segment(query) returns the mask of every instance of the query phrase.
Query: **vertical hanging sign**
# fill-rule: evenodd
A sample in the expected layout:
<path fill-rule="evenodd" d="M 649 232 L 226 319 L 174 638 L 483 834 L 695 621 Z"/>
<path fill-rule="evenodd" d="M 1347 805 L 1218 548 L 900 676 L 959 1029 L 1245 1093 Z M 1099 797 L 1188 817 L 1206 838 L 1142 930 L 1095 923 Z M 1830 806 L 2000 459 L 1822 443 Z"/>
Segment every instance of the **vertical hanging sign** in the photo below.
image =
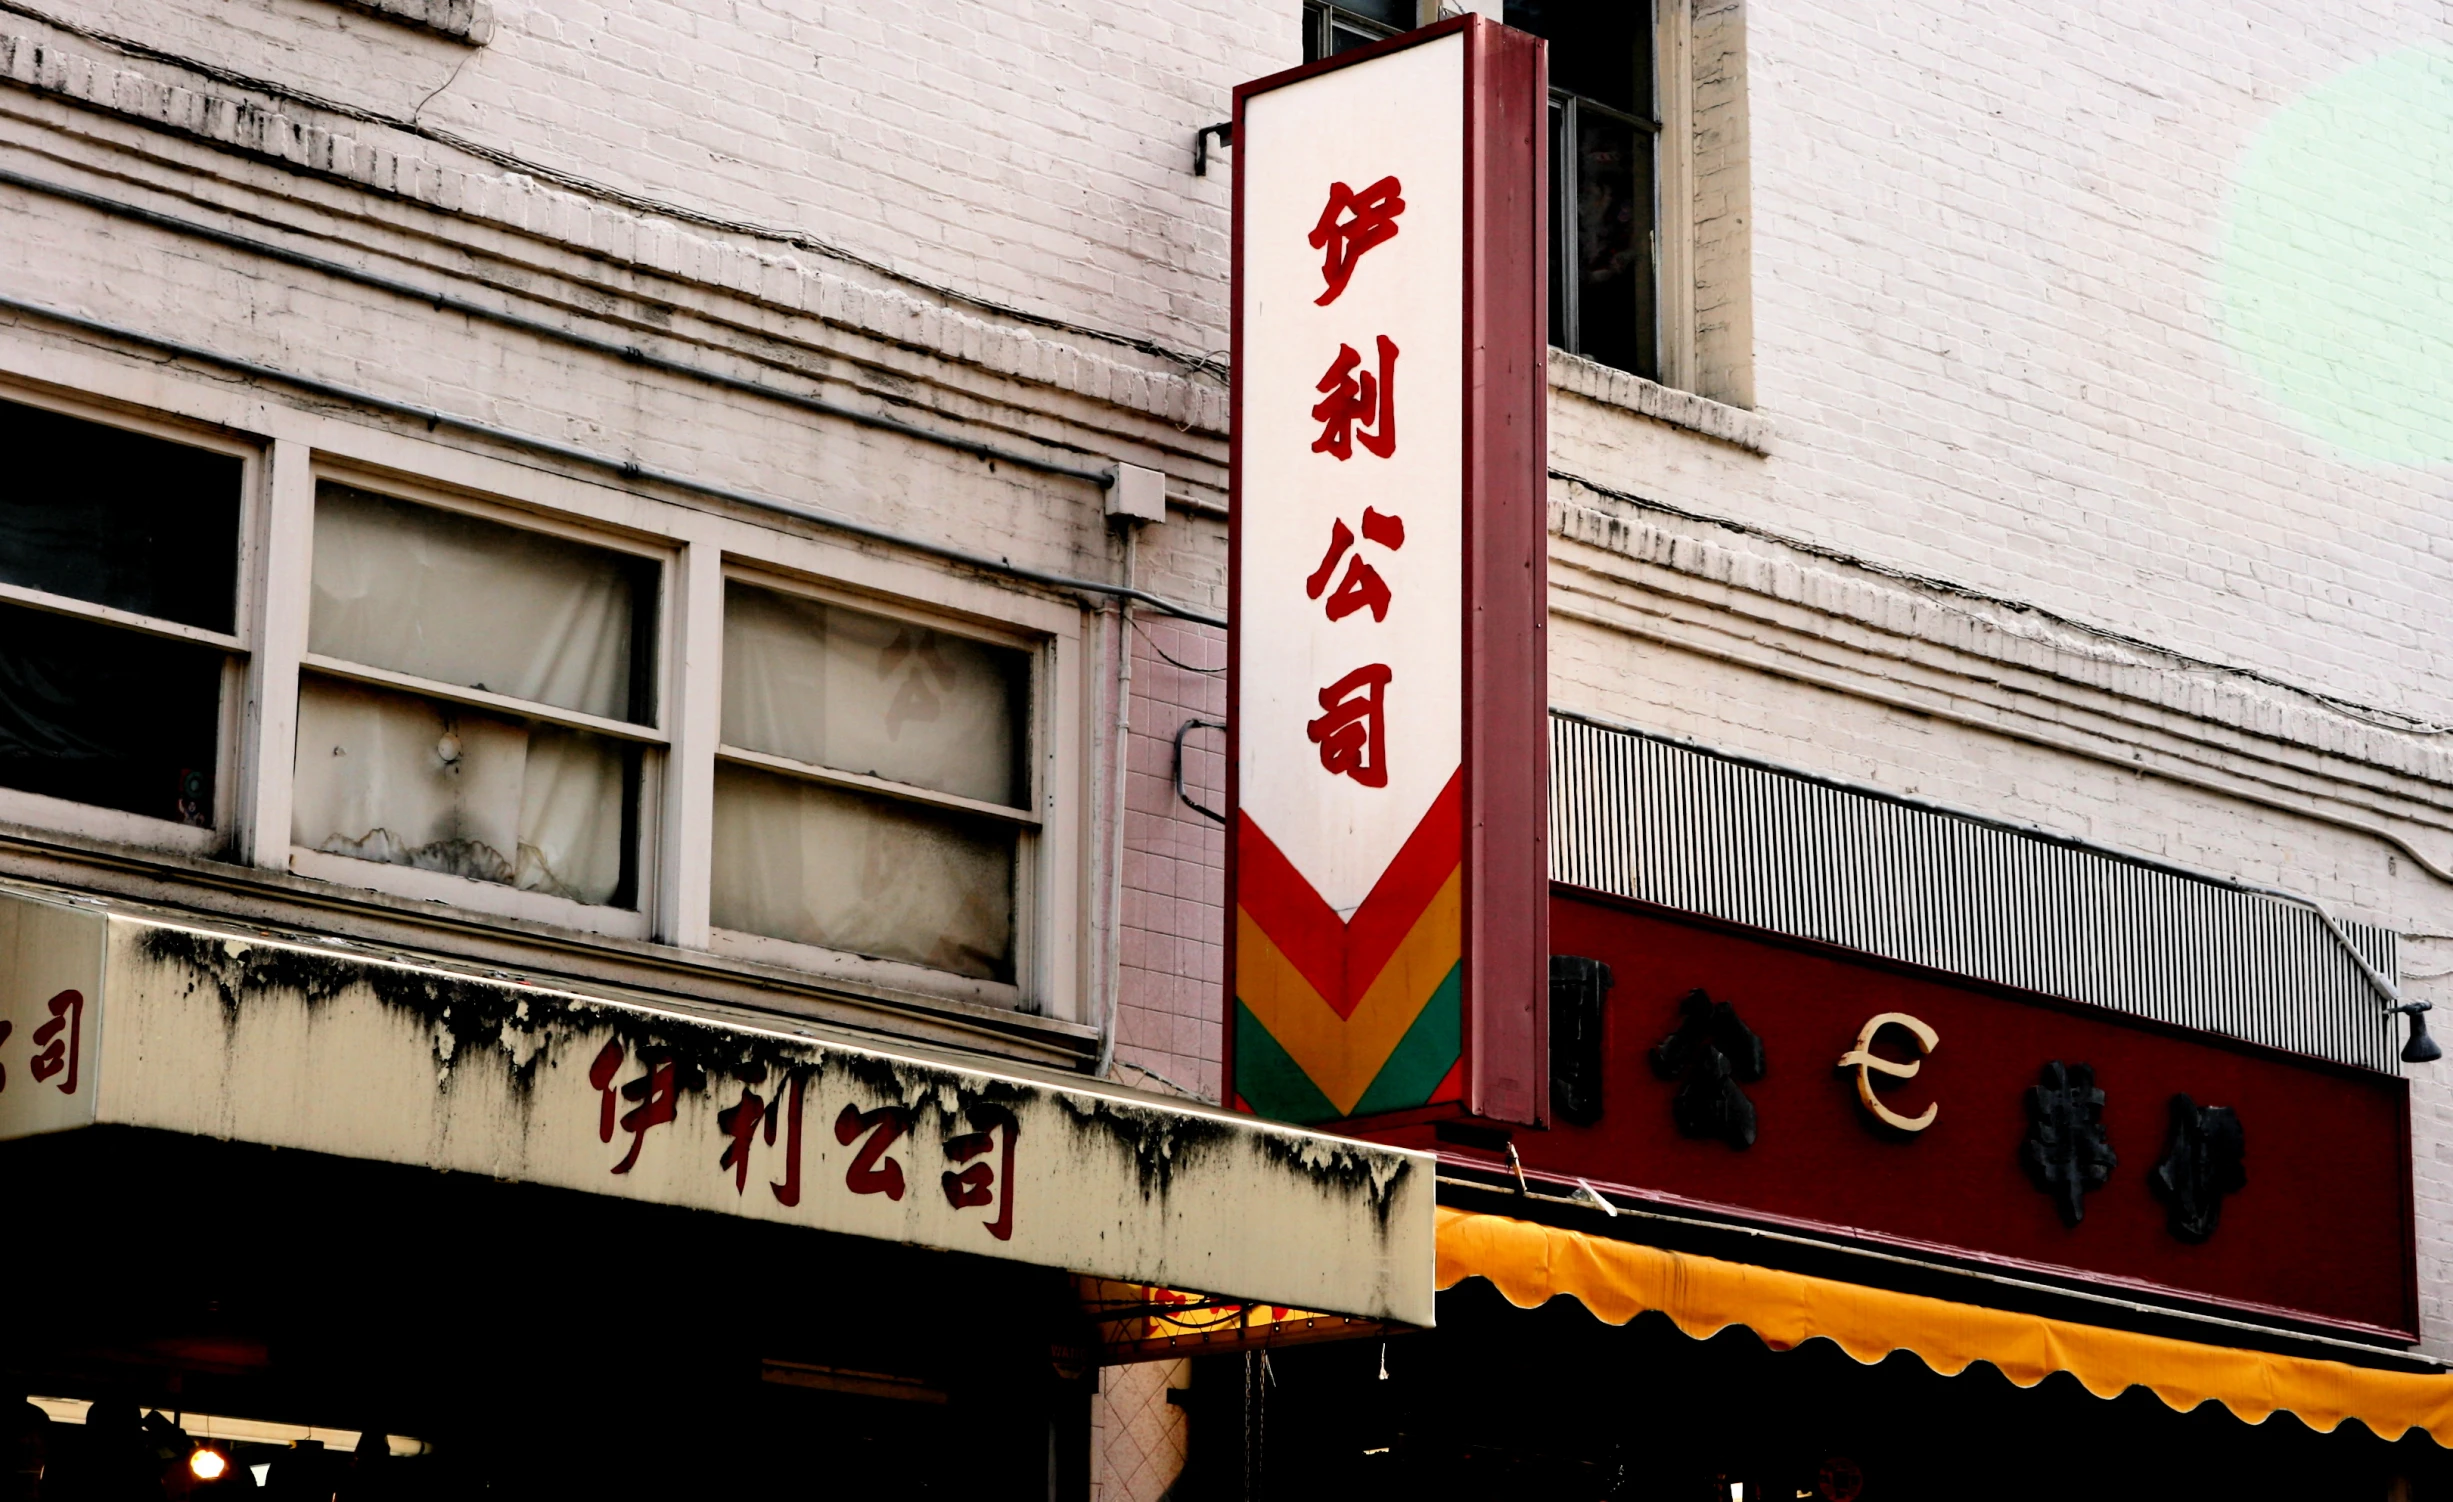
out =
<path fill-rule="evenodd" d="M 1243 1109 L 1299 1123 L 1456 1113 L 1535 1123 L 1547 1096 L 1543 1002 L 1547 995 L 1544 56 L 1541 41 L 1470 15 L 1239 88 L 1235 116 L 1233 487 L 1231 554 L 1228 1064 L 1230 1097 Z"/>

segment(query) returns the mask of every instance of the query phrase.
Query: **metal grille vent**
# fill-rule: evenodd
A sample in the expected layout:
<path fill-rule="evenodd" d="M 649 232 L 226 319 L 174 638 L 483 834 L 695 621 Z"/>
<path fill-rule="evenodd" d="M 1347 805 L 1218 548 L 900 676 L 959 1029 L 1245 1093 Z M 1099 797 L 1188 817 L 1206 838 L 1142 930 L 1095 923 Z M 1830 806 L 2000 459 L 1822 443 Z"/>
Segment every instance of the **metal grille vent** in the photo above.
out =
<path fill-rule="evenodd" d="M 2389 1073 L 2399 1073 L 2398 1028 L 2315 912 L 2208 878 L 2062 843 L 2047 835 L 1865 792 L 1648 735 L 1554 713 L 1549 822 L 1552 878 L 1576 886 Z M 2397 936 L 2387 928 L 2344 921 L 2345 934 L 2387 978 L 2399 976 Z"/>

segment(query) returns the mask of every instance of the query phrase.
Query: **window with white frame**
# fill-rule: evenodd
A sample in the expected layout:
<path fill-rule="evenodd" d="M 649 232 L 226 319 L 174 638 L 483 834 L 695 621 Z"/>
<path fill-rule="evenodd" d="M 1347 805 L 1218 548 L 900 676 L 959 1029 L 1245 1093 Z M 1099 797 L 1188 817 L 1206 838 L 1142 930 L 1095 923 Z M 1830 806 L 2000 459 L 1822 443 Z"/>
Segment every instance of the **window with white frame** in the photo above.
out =
<path fill-rule="evenodd" d="M 649 759 L 662 743 L 654 691 L 660 567 L 657 560 L 565 536 L 326 481 L 316 496 L 308 637 L 299 688 L 292 838 L 299 853 L 415 870 L 587 908 L 639 908 Z"/>
<path fill-rule="evenodd" d="M 733 579 L 726 592 L 719 759 L 715 780 L 711 922 L 718 928 L 794 945 L 906 963 L 977 980 L 1014 983 L 1036 818 L 1031 771 L 1032 654 L 1022 648 L 770 585 Z"/>
<path fill-rule="evenodd" d="M 11 479 L 0 486 L 0 788 L 151 821 L 161 834 L 123 825 L 103 832 L 202 850 L 215 842 L 229 783 L 228 751 L 242 649 L 238 620 L 242 522 L 248 461 L 245 455 L 13 401 L 0 401 L 0 448 L 11 455 Z M 95 833 L 87 821 L 68 813 L 59 821 Z"/>
<path fill-rule="evenodd" d="M 0 501 L 0 820 L 279 867 L 307 877 L 595 934 L 685 942 L 808 972 L 1011 1005 L 1037 1004 L 1070 961 L 1043 944 L 1064 929 L 1072 851 L 1057 768 L 1071 658 L 1061 610 L 1000 628 L 961 590 L 923 606 L 933 575 L 912 574 L 914 600 L 823 584 L 826 547 L 677 510 L 666 538 L 594 519 L 584 498 L 476 497 L 300 446 L 263 449 L 166 420 L 96 418 L 0 399 L 0 436 L 23 458 Z M 688 659 L 721 680 L 687 694 L 667 665 L 673 586 L 701 548 L 722 563 L 721 641 L 692 646 Z M 258 601 L 292 544 L 251 545 L 252 487 L 291 494 L 272 466 L 308 467 L 299 599 Z M 713 788 L 688 796 L 674 778 L 677 746 Z M 267 725 L 294 724 L 294 736 L 253 751 L 257 699 Z M 297 664 L 293 706 L 273 660 Z M 271 802 L 246 815 L 239 787 Z"/>

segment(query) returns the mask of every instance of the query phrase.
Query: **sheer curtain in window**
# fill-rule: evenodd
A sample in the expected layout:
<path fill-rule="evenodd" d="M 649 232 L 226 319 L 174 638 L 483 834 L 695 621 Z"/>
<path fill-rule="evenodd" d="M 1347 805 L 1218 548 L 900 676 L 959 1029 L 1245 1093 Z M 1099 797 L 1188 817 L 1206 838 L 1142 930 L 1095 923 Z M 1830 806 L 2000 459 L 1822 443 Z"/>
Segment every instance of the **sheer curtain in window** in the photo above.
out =
<path fill-rule="evenodd" d="M 623 883 L 627 764 L 621 744 L 582 732 L 490 715 L 424 699 L 310 679 L 301 685 L 293 822 L 293 842 L 306 849 L 423 869 L 599 905 L 614 900 Z"/>
<path fill-rule="evenodd" d="M 604 550 L 470 516 L 328 485 L 317 499 L 309 652 L 614 719 L 646 721 L 652 708 L 635 687 L 633 630 L 641 600 L 640 563 Z"/>
<path fill-rule="evenodd" d="M 736 583 L 726 593 L 722 743 L 836 770 L 872 775 L 981 801 L 1020 805 L 1024 782 L 1019 760 L 1020 695 L 1028 689 L 1021 653 L 901 621 Z"/>
<path fill-rule="evenodd" d="M 313 655 L 535 702 L 544 713 L 532 719 L 316 674 L 301 679 L 292 839 L 305 849 L 438 872 L 596 905 L 629 901 L 639 751 L 621 740 L 551 721 L 554 707 L 608 719 L 647 720 L 641 615 L 654 593 L 644 565 L 622 555 L 476 518 L 332 486 L 319 495 L 308 650 Z"/>
<path fill-rule="evenodd" d="M 712 918 L 722 928 L 916 964 L 970 977 L 1010 981 L 1014 968 L 1015 883 L 1024 818 L 986 815 L 960 801 L 1027 810 L 1030 788 L 1025 763 L 1029 668 L 1026 654 L 910 623 L 737 583 L 727 593 L 722 742 L 730 754 L 717 773 Z M 909 790 L 887 795 L 828 780 L 827 773 L 887 779 Z"/>
<path fill-rule="evenodd" d="M 1010 826 L 734 765 L 719 764 L 716 776 L 712 918 L 718 926 L 816 946 L 917 964 L 976 979 L 1012 979 L 1016 834 Z"/>

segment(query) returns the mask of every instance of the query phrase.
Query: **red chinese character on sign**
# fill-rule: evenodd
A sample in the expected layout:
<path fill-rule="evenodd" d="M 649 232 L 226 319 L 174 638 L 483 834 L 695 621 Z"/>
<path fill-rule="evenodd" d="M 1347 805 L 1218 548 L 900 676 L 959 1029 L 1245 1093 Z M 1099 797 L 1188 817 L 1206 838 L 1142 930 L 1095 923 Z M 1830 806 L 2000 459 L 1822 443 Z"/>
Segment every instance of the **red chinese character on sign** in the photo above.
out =
<path fill-rule="evenodd" d="M 648 1129 L 675 1121 L 677 1104 L 677 1066 L 671 1049 L 652 1047 L 640 1049 L 639 1060 L 646 1074 L 618 1087 L 618 1097 L 639 1103 L 618 1118 L 618 1125 L 633 1136 L 627 1154 L 610 1172 L 625 1175 L 636 1165 Z M 600 1141 L 611 1142 L 617 1114 L 615 1079 L 625 1060 L 624 1044 L 617 1041 L 607 1043 L 590 1066 L 589 1081 L 600 1093 Z"/>
<path fill-rule="evenodd" d="M 848 1166 L 845 1175 L 846 1186 L 855 1194 L 885 1194 L 891 1201 L 901 1201 L 907 1184 L 901 1163 L 885 1155 L 894 1142 L 910 1127 L 910 1113 L 891 1107 L 864 1113 L 848 1103 L 835 1122 L 835 1134 L 839 1144 L 847 1146 L 866 1135 L 867 1139 Z"/>
<path fill-rule="evenodd" d="M 35 1029 L 31 1042 L 40 1050 L 29 1062 L 29 1071 L 39 1084 L 64 1073 L 65 1077 L 58 1086 L 61 1093 L 74 1095 L 78 1086 L 82 1014 L 85 1000 L 79 990 L 69 989 L 57 993 L 45 1004 L 51 1019 Z"/>
<path fill-rule="evenodd" d="M 995 1239 L 1010 1240 L 1014 1226 L 1013 1169 L 1018 1123 L 1010 1113 L 993 1105 L 972 1105 L 967 1112 L 976 1130 L 947 1140 L 945 1150 L 948 1161 L 969 1166 L 942 1174 L 941 1181 L 948 1203 L 958 1209 L 997 1204 L 996 1214 L 984 1227 Z M 1002 1153 L 998 1167 L 971 1160 L 983 1158 L 998 1147 L 1001 1138 Z"/>
<path fill-rule="evenodd" d="M 600 1114 L 599 1125 L 600 1141 L 610 1144 L 616 1124 L 618 1109 L 618 1098 L 614 1082 L 626 1057 L 626 1050 L 619 1041 L 606 1043 L 590 1066 L 589 1077 L 591 1086 L 600 1093 Z"/>
<path fill-rule="evenodd" d="M 1315 304 L 1327 306 L 1343 292 L 1361 255 L 1399 233 L 1395 220 L 1404 210 L 1400 180 L 1393 175 L 1377 180 L 1358 194 L 1343 182 L 1332 182 L 1327 203 L 1307 239 L 1312 248 L 1324 251 L 1322 271 L 1327 287 Z"/>
<path fill-rule="evenodd" d="M 6 1020 L 0 1020 L 0 1043 L 4 1043 L 13 1032 L 14 1022 Z M 4 1066 L 0 1066 L 0 1092 L 4 1092 L 6 1088 L 7 1078 Z"/>
<path fill-rule="evenodd" d="M 729 1139 L 718 1160 L 718 1167 L 732 1170 L 735 1176 L 737 1196 L 745 1193 L 750 1152 L 761 1123 L 769 1114 L 766 1101 L 749 1086 L 764 1081 L 764 1067 L 754 1067 L 742 1076 L 745 1086 L 741 1100 L 736 1106 L 718 1111 L 718 1128 Z M 767 1127 L 768 1140 L 772 1144 L 774 1131 L 771 1121 Z"/>
<path fill-rule="evenodd" d="M 1382 697 L 1393 671 L 1385 663 L 1359 667 L 1316 695 L 1324 713 L 1307 724 L 1307 737 L 1319 746 L 1321 763 L 1332 775 L 1348 775 L 1363 786 L 1377 788 L 1386 786 Z"/>
<path fill-rule="evenodd" d="M 1357 552 L 1349 561 L 1345 575 L 1325 607 L 1328 620 L 1335 622 L 1367 606 L 1375 622 L 1385 621 L 1392 595 L 1380 573 Z M 1355 535 L 1340 518 L 1334 520 L 1329 548 L 1318 568 L 1305 582 L 1307 597 L 1320 600 L 1337 563 L 1354 543 Z M 1367 507 L 1362 516 L 1362 538 L 1394 551 L 1402 548 L 1405 535 L 1402 519 Z"/>
<path fill-rule="evenodd" d="M 806 1077 L 796 1073 L 790 1079 L 787 1101 L 781 1113 L 788 1121 L 785 1131 L 786 1179 L 780 1183 L 770 1181 L 770 1189 L 779 1203 L 787 1207 L 797 1206 L 801 1196 L 802 1131 Z M 778 1111 L 771 1109 L 766 1112 L 764 1127 L 766 1144 L 771 1147 L 776 1144 Z"/>
<path fill-rule="evenodd" d="M 1357 371 L 1362 357 L 1349 345 L 1341 344 L 1338 357 L 1314 388 L 1325 395 L 1310 411 L 1314 419 L 1324 423 L 1322 434 L 1311 445 L 1312 451 L 1329 453 L 1343 462 L 1351 457 L 1353 444 L 1359 442 L 1368 451 L 1384 459 L 1392 456 L 1396 445 L 1394 407 L 1394 369 L 1400 350 L 1386 335 L 1377 336 L 1378 374 Z"/>

